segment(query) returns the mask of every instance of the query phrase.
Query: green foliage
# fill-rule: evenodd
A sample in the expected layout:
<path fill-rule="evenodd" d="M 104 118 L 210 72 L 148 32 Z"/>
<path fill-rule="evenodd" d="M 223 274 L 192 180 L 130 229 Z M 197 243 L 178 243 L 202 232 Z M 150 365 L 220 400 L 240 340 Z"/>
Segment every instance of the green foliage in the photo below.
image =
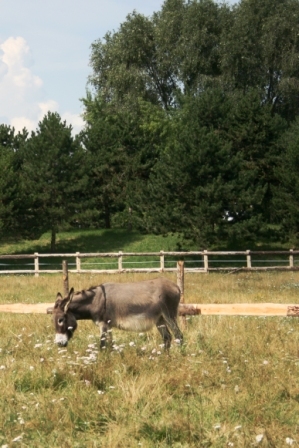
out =
<path fill-rule="evenodd" d="M 48 230 L 52 230 L 52 250 L 55 250 L 55 243 L 56 233 L 60 226 L 75 219 L 77 208 L 81 208 L 76 199 L 81 195 L 85 185 L 85 176 L 81 174 L 82 164 L 84 153 L 80 146 L 78 141 L 73 138 L 71 134 L 72 129 L 63 122 L 58 114 L 49 112 L 39 124 L 37 131 L 33 133 L 20 152 L 21 163 L 20 196 L 14 205 L 18 216 L 22 215 L 23 219 L 15 223 L 15 231 L 20 234 L 31 238 L 41 234 Z"/>
<path fill-rule="evenodd" d="M 280 140 L 280 144 L 283 156 L 280 160 L 280 164 L 276 168 L 276 175 L 279 180 L 278 184 L 273 186 L 275 201 L 275 219 L 280 223 L 281 229 L 282 239 L 291 239 L 294 245 L 298 244 L 299 238 L 299 212 L 298 208 L 299 194 L 299 181 L 298 177 L 299 163 L 299 123 L 298 118 L 291 126 L 289 130 L 283 136 Z"/>
<path fill-rule="evenodd" d="M 221 241 L 240 240 L 244 241 L 256 240 L 271 221 L 272 214 L 270 185 L 275 182 L 274 169 L 279 152 L 275 145 L 278 137 L 286 127 L 280 116 L 272 115 L 268 107 L 260 107 L 258 95 L 254 92 L 250 92 L 246 95 L 230 95 L 214 89 L 209 89 L 200 95 L 185 98 L 180 111 L 171 117 L 171 131 L 167 143 L 151 173 L 144 195 L 152 198 L 150 202 L 139 203 L 139 212 L 143 217 L 141 224 L 149 231 L 161 232 L 174 231 L 182 232 L 187 238 L 197 242 L 202 247 L 208 247 Z"/>
<path fill-rule="evenodd" d="M 232 11 L 233 21 L 232 25 L 223 36 L 223 56 L 222 61 L 223 73 L 228 83 L 231 83 L 233 87 L 245 92 L 252 87 L 260 89 L 260 93 L 262 101 L 272 106 L 274 110 L 289 120 L 293 120 L 298 113 L 298 109 L 299 41 L 298 37 L 299 23 L 299 3 L 295 0 L 243 0 Z"/>
<path fill-rule="evenodd" d="M 53 249 L 58 229 L 79 226 L 86 228 L 119 227 L 160 234 L 172 231 L 185 235 L 184 245 L 195 244 L 199 247 L 224 244 L 236 248 L 242 242 L 252 244 L 262 238 L 297 240 L 297 123 L 299 91 L 299 4 L 297 0 L 243 0 L 233 6 L 208 0 L 197 1 L 167 0 L 151 18 L 133 11 L 117 30 L 92 43 L 90 63 L 92 68 L 89 90 L 83 100 L 85 125 L 84 131 L 74 138 L 70 127 L 56 114 L 48 113 L 31 136 L 25 130 L 16 136 L 14 130 L 4 125 L 0 128 L 0 168 L 4 174 L 0 180 L 0 229 L 6 233 L 34 238 L 50 230 Z"/>
<path fill-rule="evenodd" d="M 15 223 L 14 214 L 14 205 L 20 193 L 20 185 L 19 164 L 18 153 L 26 141 L 28 134 L 26 130 L 21 133 L 16 134 L 14 129 L 6 125 L 0 125 L 0 170 L 1 174 L 0 179 L 0 236 L 3 231 L 13 228 Z"/>
<path fill-rule="evenodd" d="M 131 220 L 129 210 L 133 211 L 135 228 L 148 232 L 164 233 L 171 231 L 184 233 L 185 237 L 204 247 L 224 241 L 237 244 L 241 240 L 251 242 L 269 232 L 275 222 L 276 210 L 274 203 L 275 188 L 279 183 L 276 168 L 283 157 L 278 141 L 296 114 L 297 100 L 298 4 L 292 0 L 269 2 L 243 1 L 231 8 L 206 0 L 201 2 L 176 0 L 166 0 L 159 11 L 149 19 L 135 12 L 129 15 L 118 31 L 107 35 L 93 44 L 91 56 L 93 94 L 89 93 L 85 101 L 87 123 L 91 133 L 99 125 L 92 110 L 100 103 L 105 115 L 122 124 L 122 133 L 117 135 L 118 145 L 124 149 L 128 157 L 121 160 L 122 168 L 111 173 L 110 184 L 118 184 L 122 172 L 123 185 L 110 222 L 118 221 L 125 225 Z M 111 168 L 115 159 L 114 150 L 97 137 L 99 152 L 106 161 L 111 155 Z"/>

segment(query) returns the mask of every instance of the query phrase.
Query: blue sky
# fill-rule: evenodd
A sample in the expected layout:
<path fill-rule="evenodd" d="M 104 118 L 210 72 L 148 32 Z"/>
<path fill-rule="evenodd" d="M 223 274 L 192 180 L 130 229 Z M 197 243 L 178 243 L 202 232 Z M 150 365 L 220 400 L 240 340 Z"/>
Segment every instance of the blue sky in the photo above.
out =
<path fill-rule="evenodd" d="M 107 31 L 117 30 L 128 14 L 135 10 L 147 16 L 151 16 L 153 12 L 161 9 L 163 1 L 154 0 L 53 0 L 46 2 L 39 0 L 0 0 L 0 124 L 9 124 L 19 131 L 24 127 L 31 131 L 37 128 L 38 123 L 49 110 L 58 112 L 67 123 L 72 124 L 75 133 L 81 129 L 83 122 L 80 116 L 82 112 L 82 105 L 79 99 L 85 95 L 88 76 L 91 72 L 89 67 L 90 47 L 95 40 L 104 36 Z"/>

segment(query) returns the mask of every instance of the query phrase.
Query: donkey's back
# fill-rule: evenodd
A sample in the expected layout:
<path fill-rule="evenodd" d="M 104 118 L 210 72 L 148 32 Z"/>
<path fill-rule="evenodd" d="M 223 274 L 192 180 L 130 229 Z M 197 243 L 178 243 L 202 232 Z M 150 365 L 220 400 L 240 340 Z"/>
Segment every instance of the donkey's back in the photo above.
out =
<path fill-rule="evenodd" d="M 106 298 L 112 303 L 116 304 L 119 306 L 123 305 L 125 307 L 129 304 L 138 304 L 142 305 L 157 304 L 165 306 L 173 313 L 177 314 L 177 312 L 180 300 L 180 289 L 175 283 L 165 278 L 157 278 L 140 282 L 126 283 L 105 283 L 100 286 L 101 292 L 104 290 L 106 294 Z"/>

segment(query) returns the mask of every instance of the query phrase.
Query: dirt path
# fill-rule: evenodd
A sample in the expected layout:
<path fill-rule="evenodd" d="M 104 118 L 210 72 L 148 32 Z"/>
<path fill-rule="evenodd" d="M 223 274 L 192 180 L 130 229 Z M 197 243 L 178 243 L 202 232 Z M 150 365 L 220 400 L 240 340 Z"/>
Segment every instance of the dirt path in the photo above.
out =
<path fill-rule="evenodd" d="M 236 315 L 259 316 L 276 316 L 299 315 L 299 309 L 297 305 L 293 304 L 258 303 L 249 304 L 247 303 L 236 303 L 234 304 L 188 304 L 180 306 L 180 314 L 191 314 L 214 315 Z M 26 304 L 18 303 L 13 304 L 6 304 L 0 305 L 0 313 L 41 314 L 46 314 L 48 307 L 53 307 L 53 303 Z M 187 311 L 193 308 L 194 312 L 189 312 Z"/>

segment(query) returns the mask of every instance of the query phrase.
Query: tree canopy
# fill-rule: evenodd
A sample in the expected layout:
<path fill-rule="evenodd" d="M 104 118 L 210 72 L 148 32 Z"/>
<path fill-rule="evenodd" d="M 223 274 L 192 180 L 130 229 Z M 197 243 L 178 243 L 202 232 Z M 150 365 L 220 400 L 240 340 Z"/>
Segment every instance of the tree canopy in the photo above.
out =
<path fill-rule="evenodd" d="M 205 248 L 214 245 L 253 241 L 266 235 L 296 243 L 299 239 L 298 187 L 299 53 L 299 0 L 242 0 L 233 6 L 208 0 L 165 0 L 160 10 L 148 18 L 134 10 L 116 31 L 110 32 L 91 44 L 89 89 L 83 99 L 85 127 L 79 135 L 73 136 L 71 128 L 55 113 L 48 113 L 30 136 L 26 130 L 18 135 L 10 126 L 0 125 L 0 169 L 5 175 L 0 178 L 0 233 L 10 228 L 17 234 L 28 236 L 51 230 L 53 248 L 56 233 L 61 226 L 73 225 L 106 227 L 119 226 L 135 227 L 145 232 L 165 233 L 173 231 Z"/>

